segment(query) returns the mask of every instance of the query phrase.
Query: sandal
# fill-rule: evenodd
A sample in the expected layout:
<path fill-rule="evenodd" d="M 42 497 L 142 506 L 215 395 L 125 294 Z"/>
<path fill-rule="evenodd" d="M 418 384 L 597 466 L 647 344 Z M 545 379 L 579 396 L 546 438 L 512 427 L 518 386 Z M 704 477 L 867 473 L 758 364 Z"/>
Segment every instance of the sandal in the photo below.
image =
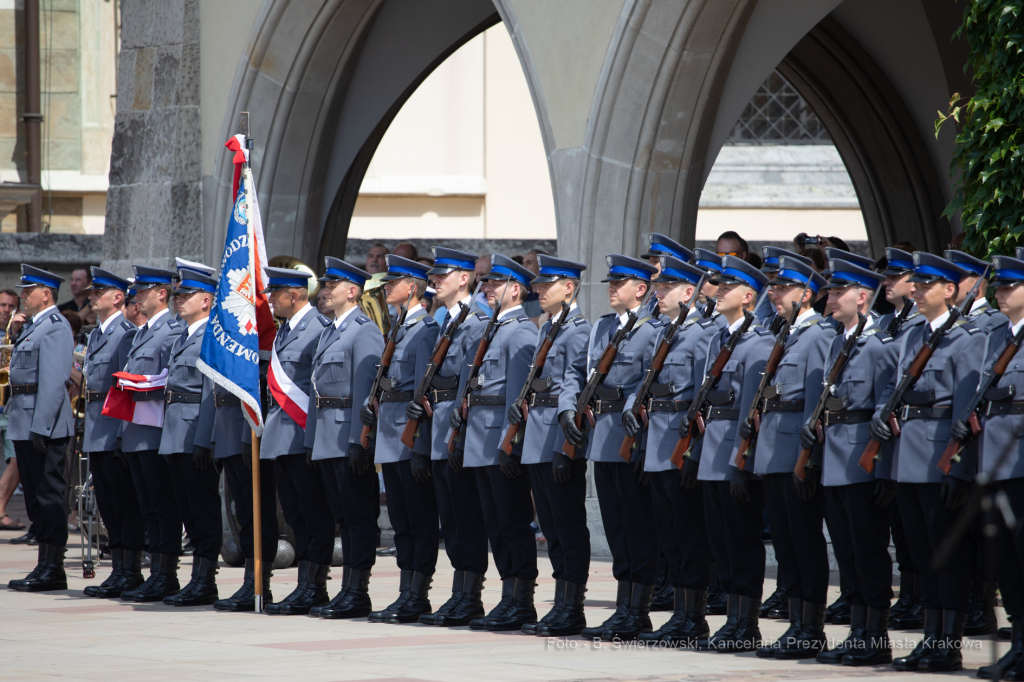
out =
<path fill-rule="evenodd" d="M 25 525 L 20 523 L 20 519 L 13 519 L 9 515 L 5 514 L 0 517 L 0 531 L 16 531 L 25 529 Z M 6 520 L 10 522 L 5 522 Z"/>

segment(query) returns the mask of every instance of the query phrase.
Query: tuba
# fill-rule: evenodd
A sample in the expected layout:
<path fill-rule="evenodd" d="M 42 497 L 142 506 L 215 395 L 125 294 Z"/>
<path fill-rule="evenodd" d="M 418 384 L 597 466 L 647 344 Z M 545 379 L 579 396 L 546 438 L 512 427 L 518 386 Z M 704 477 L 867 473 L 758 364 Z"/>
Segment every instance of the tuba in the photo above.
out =
<path fill-rule="evenodd" d="M 311 275 L 308 291 L 310 301 L 315 301 L 320 285 L 316 277 L 314 270 L 298 259 L 291 256 L 280 255 L 272 258 L 268 261 L 268 266 L 296 270 Z"/>
<path fill-rule="evenodd" d="M 359 301 L 359 306 L 365 315 L 373 321 L 381 330 L 384 336 L 388 336 L 391 325 L 391 318 L 386 301 L 387 297 L 383 283 L 383 273 L 378 273 L 373 275 L 371 279 L 366 281 L 363 292 Z"/>
<path fill-rule="evenodd" d="M 16 312 L 12 311 L 0 348 L 0 406 L 4 405 L 6 401 L 6 390 L 10 383 L 10 365 L 14 347 L 10 332 Z"/>

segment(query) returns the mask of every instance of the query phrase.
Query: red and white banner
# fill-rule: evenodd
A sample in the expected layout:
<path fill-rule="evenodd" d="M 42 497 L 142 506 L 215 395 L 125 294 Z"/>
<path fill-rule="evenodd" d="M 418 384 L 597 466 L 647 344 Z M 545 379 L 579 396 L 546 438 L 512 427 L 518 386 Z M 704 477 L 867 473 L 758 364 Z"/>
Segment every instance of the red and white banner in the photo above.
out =
<path fill-rule="evenodd" d="M 140 425 L 162 428 L 164 423 L 164 401 L 156 400 L 136 402 L 131 393 L 160 390 L 167 385 L 168 369 L 164 369 L 159 375 L 141 375 L 119 372 L 112 374 L 118 382 L 109 390 L 102 409 L 102 415 Z"/>
<path fill-rule="evenodd" d="M 268 372 L 268 387 L 273 396 L 276 403 L 280 405 L 286 414 L 290 417 L 302 428 L 306 428 L 308 402 L 310 397 L 298 387 L 287 374 L 280 362 L 275 347 L 272 351 L 271 360 Z"/>

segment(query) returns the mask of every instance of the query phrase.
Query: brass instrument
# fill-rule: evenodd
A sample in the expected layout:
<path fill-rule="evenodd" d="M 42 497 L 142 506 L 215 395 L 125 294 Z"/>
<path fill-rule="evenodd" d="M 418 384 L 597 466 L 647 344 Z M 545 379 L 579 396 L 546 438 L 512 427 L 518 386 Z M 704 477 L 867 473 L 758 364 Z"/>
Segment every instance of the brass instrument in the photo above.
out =
<path fill-rule="evenodd" d="M 367 280 L 358 304 L 365 315 L 373 321 L 381 330 L 384 336 L 388 335 L 391 325 L 391 317 L 388 311 L 387 297 L 382 279 L 385 273 L 377 273 Z"/>
<path fill-rule="evenodd" d="M 319 290 L 320 285 L 316 278 L 315 271 L 297 258 L 290 256 L 279 255 L 272 258 L 267 262 L 269 266 L 296 270 L 311 275 L 308 291 L 310 301 L 314 301 Z"/>
<path fill-rule="evenodd" d="M 6 404 L 6 390 L 10 383 L 10 365 L 14 347 L 10 332 L 16 312 L 12 311 L 10 317 L 0 349 L 0 407 Z"/>

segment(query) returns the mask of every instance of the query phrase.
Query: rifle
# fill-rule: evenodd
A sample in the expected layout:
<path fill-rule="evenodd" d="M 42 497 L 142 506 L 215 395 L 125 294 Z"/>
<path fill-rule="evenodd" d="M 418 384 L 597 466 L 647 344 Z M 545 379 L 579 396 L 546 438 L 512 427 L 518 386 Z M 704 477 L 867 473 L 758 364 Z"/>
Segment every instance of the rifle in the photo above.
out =
<path fill-rule="evenodd" d="M 717 302 L 717 298 L 711 298 L 707 300 L 707 301 L 703 309 L 702 315 L 704 319 L 710 319 L 714 313 L 716 306 Z"/>
<path fill-rule="evenodd" d="M 470 306 L 460 302 L 460 314 L 449 322 L 441 337 L 425 373 L 421 379 L 414 394 L 413 402 L 423 407 L 428 417 L 433 417 L 433 410 L 426 395 L 430 388 L 432 380 L 442 365 L 458 328 L 467 318 Z M 415 444 L 415 435 L 421 423 L 421 419 L 409 419 L 400 439 L 403 444 L 412 450 Z"/>
<path fill-rule="evenodd" d="M 602 382 L 610 370 L 618 351 L 619 347 L 625 338 L 633 329 L 638 319 L 637 314 L 629 309 L 626 323 L 617 331 L 604 350 L 593 370 L 591 370 L 586 384 L 577 398 L 574 421 L 576 427 L 582 431 L 584 415 L 593 429 L 597 425 L 591 405 L 596 395 L 597 388 Z M 571 459 L 575 458 L 577 447 L 567 441 L 563 445 L 563 452 Z M 654 291 L 654 287 L 648 283 L 648 289 L 637 310 L 643 310 Z"/>
<path fill-rule="evenodd" d="M 496 330 L 494 328 L 508 287 L 506 284 L 501 299 L 496 303 L 491 317 L 480 341 L 473 361 L 470 367 L 470 373 L 457 398 L 456 409 L 461 410 L 464 421 L 468 416 L 468 398 L 472 390 L 472 385 L 476 379 L 483 361 Z M 461 428 L 453 429 L 446 448 L 450 454 L 455 452 L 457 439 L 461 432 Z"/>
<path fill-rule="evenodd" d="M 412 294 L 410 294 L 409 300 L 401 306 L 391 327 L 376 375 L 370 391 L 370 402 L 375 415 L 379 413 L 379 401 L 381 393 L 381 384 L 390 366 L 397 342 L 398 332 L 405 323 L 408 305 L 412 298 Z M 371 426 L 364 424 L 360 434 L 360 442 L 363 448 L 369 448 L 369 437 Z"/>
<path fill-rule="evenodd" d="M 777 334 L 758 388 L 746 419 L 753 425 L 755 434 L 759 431 L 761 416 L 761 404 L 765 399 L 765 394 L 778 370 L 792 326 L 799 315 L 800 303 L 810 284 L 804 286 L 798 301 L 793 302 L 791 316 L 783 322 Z M 734 463 L 740 470 L 744 469 L 748 451 L 754 437 L 741 439 Z"/>
<path fill-rule="evenodd" d="M 951 329 L 958 319 L 971 309 L 976 298 L 980 284 L 987 278 L 988 266 L 964 300 L 961 307 L 950 307 L 948 318 L 940 328 L 933 331 L 919 351 L 883 407 L 881 414 L 889 424 L 894 437 L 899 437 L 901 431 L 895 414 L 902 404 L 905 393 L 915 385 L 945 334 Z M 872 437 L 857 463 L 868 473 L 873 473 L 875 460 L 884 444 Z"/>
<path fill-rule="evenodd" d="M 948 475 L 953 462 L 960 459 L 959 454 L 963 446 L 978 436 L 982 430 L 978 417 L 978 410 L 988 389 L 995 385 L 1004 374 L 1010 362 L 1024 343 L 1024 328 L 1011 338 L 992 367 L 984 372 L 982 379 L 976 392 L 962 413 L 960 419 L 971 427 L 972 438 L 965 442 L 956 439 L 952 439 L 945 450 L 937 466 L 943 473 Z"/>
<path fill-rule="evenodd" d="M 913 306 L 910 298 L 906 297 L 902 297 L 903 303 L 902 309 L 898 315 L 894 314 L 885 331 L 888 336 L 895 338 L 896 333 L 897 334 L 909 315 Z"/>
<path fill-rule="evenodd" d="M 702 385 L 691 404 L 687 414 L 689 426 L 686 436 L 679 439 L 671 455 L 670 460 L 676 468 L 681 468 L 685 454 L 689 451 L 694 437 L 693 429 L 695 425 L 702 435 L 706 429 L 702 411 L 710 392 L 717 383 L 739 340 L 749 329 L 755 319 L 754 313 L 748 309 L 744 314 L 744 319 L 742 323 L 729 337 L 719 352 Z M 757 309 L 761 301 L 760 296 L 753 309 Z M 769 287 L 765 287 L 763 295 L 767 293 Z"/>
<path fill-rule="evenodd" d="M 645 429 L 649 424 L 649 419 L 646 403 L 650 393 L 650 389 L 663 367 L 669 351 L 679 328 L 686 321 L 707 276 L 705 273 L 701 278 L 693 294 L 686 304 L 679 303 L 679 315 L 669 326 L 666 330 L 655 350 L 652 360 L 638 389 L 631 410 L 634 416 L 643 423 Z M 631 461 L 631 451 L 637 439 L 637 435 L 632 436 L 626 435 L 620 448 L 619 454 L 627 463 Z"/>
<path fill-rule="evenodd" d="M 829 375 L 809 421 L 807 425 L 812 425 L 818 436 L 819 442 L 824 442 L 824 430 L 821 422 L 827 400 L 831 393 L 832 387 L 837 384 L 839 376 L 851 356 L 856 343 L 863 331 L 869 318 L 871 310 L 882 288 L 880 285 L 876 290 L 867 314 L 858 313 L 858 323 L 855 329 L 845 341 L 832 367 Z M 805 477 L 805 469 L 812 455 L 812 450 L 802 448 L 794 469 L 795 475 L 802 481 Z"/>

